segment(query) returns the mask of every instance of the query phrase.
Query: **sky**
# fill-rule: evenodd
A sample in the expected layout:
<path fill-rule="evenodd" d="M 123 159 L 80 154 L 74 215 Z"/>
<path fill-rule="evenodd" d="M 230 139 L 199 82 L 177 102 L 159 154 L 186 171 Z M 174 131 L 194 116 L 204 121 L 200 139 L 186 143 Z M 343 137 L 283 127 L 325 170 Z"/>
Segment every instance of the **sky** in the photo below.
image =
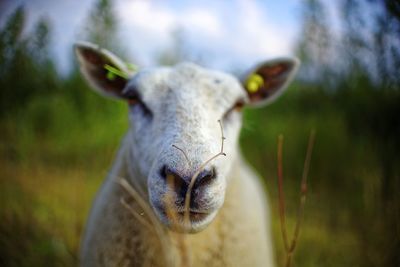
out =
<path fill-rule="evenodd" d="M 122 47 L 127 50 L 128 60 L 133 60 L 140 66 L 151 66 L 156 64 L 160 53 L 173 45 L 173 32 L 179 28 L 184 34 L 189 49 L 205 56 L 205 66 L 223 70 L 244 69 L 258 62 L 276 57 L 293 55 L 295 42 L 300 30 L 300 0 L 289 0 L 283 1 L 263 0 L 206 0 L 202 1 L 164 0 L 114 0 L 114 8 L 119 24 L 118 36 L 122 42 Z M 44 16 L 52 23 L 52 36 L 51 51 L 61 72 L 67 72 L 71 66 L 72 48 L 73 43 L 77 40 L 90 10 L 97 0 L 0 0 L 0 28 L 4 25 L 7 17 L 17 6 L 24 5 L 28 14 L 28 31 L 39 17 Z"/>

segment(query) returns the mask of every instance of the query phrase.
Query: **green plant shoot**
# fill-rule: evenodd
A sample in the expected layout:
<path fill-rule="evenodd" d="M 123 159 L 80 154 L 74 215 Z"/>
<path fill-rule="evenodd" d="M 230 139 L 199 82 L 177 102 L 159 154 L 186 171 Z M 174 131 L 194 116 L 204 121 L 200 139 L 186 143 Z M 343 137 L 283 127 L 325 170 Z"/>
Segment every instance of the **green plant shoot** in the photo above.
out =
<path fill-rule="evenodd" d="M 108 72 L 106 77 L 108 78 L 106 79 L 113 81 L 116 77 L 117 76 L 122 77 L 120 78 L 128 79 L 128 74 L 108 64 L 105 64 L 104 67 Z"/>

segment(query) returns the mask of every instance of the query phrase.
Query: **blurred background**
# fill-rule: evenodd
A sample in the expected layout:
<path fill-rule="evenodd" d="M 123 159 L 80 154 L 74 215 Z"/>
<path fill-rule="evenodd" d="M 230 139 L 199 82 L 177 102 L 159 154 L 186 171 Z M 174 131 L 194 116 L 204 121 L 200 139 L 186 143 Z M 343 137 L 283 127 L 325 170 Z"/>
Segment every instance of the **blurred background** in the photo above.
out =
<path fill-rule="evenodd" d="M 262 177 L 271 202 L 276 260 L 283 267 L 283 246 L 280 233 L 277 200 L 277 136 L 284 134 L 283 163 L 289 234 L 293 231 L 299 197 L 300 182 L 309 134 L 313 128 L 317 132 L 309 179 L 309 188 L 303 224 L 295 257 L 295 266 L 400 266 L 400 0 L 370 0 L 206 1 L 82 0 L 78 1 L 22 0 L 0 0 L 0 266 L 76 266 L 80 238 L 91 202 L 110 166 L 127 125 L 127 104 L 102 98 L 90 90 L 80 75 L 72 51 L 72 43 L 77 40 L 88 40 L 106 47 L 128 61 L 143 67 L 157 65 L 171 65 L 184 60 L 193 61 L 204 66 L 239 74 L 258 61 L 284 55 L 296 55 L 302 62 L 300 73 L 285 95 L 266 108 L 244 110 L 244 125 L 240 139 L 244 155 Z"/>

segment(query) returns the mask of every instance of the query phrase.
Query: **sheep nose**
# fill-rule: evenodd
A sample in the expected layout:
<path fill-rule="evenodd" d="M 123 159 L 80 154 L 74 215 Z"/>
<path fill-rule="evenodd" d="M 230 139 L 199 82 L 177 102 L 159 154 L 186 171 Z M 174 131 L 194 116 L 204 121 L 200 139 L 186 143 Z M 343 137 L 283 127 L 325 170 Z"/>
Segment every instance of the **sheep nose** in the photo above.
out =
<path fill-rule="evenodd" d="M 195 183 L 193 187 L 193 191 L 194 190 L 201 187 L 210 185 L 216 177 L 216 171 L 214 167 L 211 168 L 202 170 L 196 178 Z"/>
<path fill-rule="evenodd" d="M 184 199 L 186 195 L 190 182 L 193 177 L 186 177 L 181 176 L 178 172 L 167 166 L 163 166 L 160 171 L 160 176 L 171 186 L 173 190 L 177 195 L 180 198 Z M 196 189 L 200 189 L 205 187 L 211 184 L 216 177 L 216 172 L 214 167 L 202 170 L 197 176 L 194 184 L 192 190 L 192 194 Z"/>
<path fill-rule="evenodd" d="M 188 188 L 188 184 L 185 180 L 183 176 L 182 176 L 176 171 L 169 167 L 164 165 L 160 170 L 160 174 L 161 178 L 165 180 L 169 187 L 176 193 L 178 197 L 184 197 L 186 193 Z"/>

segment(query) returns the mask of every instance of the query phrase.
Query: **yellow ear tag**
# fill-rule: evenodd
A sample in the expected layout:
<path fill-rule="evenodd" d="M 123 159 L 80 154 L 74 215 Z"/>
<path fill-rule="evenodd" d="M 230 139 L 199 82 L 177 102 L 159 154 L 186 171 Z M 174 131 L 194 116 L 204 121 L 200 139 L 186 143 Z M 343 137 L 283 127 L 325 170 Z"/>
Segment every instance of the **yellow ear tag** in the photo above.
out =
<path fill-rule="evenodd" d="M 250 93 L 254 93 L 258 91 L 264 84 L 264 80 L 262 76 L 258 74 L 254 73 L 248 77 L 248 78 L 246 82 L 246 88 Z"/>

